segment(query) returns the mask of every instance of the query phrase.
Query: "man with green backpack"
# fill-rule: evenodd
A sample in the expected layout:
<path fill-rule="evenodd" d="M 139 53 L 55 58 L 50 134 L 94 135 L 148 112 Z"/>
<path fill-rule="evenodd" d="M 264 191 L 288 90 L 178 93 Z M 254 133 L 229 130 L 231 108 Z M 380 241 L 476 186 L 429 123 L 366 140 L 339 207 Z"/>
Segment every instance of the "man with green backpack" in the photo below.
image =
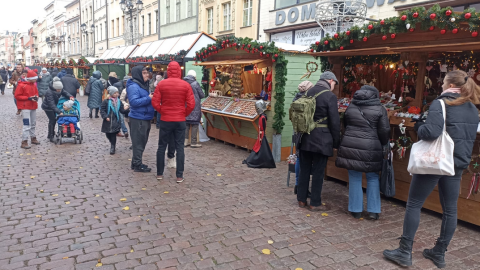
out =
<path fill-rule="evenodd" d="M 299 207 L 306 208 L 312 211 L 324 211 L 330 208 L 322 203 L 321 194 L 325 169 L 329 157 L 333 156 L 333 149 L 338 147 L 340 143 L 340 120 L 337 103 L 337 96 L 330 90 L 333 90 L 338 81 L 335 75 L 330 71 L 326 71 L 321 75 L 319 80 L 314 87 L 307 91 L 305 95 L 293 102 L 290 108 L 290 119 L 293 125 L 294 131 L 301 134 L 299 140 L 296 145 L 300 150 L 300 176 L 297 191 L 297 199 L 299 203 Z M 307 204 L 307 196 L 310 179 L 310 175 L 312 175 L 312 184 L 310 205 Z"/>

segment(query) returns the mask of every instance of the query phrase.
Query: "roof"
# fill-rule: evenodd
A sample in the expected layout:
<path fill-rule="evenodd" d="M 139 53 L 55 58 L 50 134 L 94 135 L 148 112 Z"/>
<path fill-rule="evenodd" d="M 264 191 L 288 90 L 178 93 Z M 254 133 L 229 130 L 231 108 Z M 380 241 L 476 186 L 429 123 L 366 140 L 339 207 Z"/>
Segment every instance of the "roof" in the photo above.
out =
<path fill-rule="evenodd" d="M 73 6 L 75 4 L 79 3 L 79 0 L 75 0 L 65 6 L 65 8 L 67 8 Z"/>
<path fill-rule="evenodd" d="M 281 50 L 286 51 L 304 52 L 306 52 L 308 49 L 309 51 L 309 46 L 296 45 L 292 44 L 282 43 L 275 42 L 275 46 Z"/>
<path fill-rule="evenodd" d="M 126 58 L 130 56 L 130 55 L 137 46 L 138 45 L 129 45 L 131 46 L 118 47 L 106 50 L 98 59 L 107 59 L 118 58 L 116 59 L 122 58 Z"/>
<path fill-rule="evenodd" d="M 269 59 L 242 59 L 238 60 L 233 60 L 213 61 L 207 61 L 196 64 L 193 65 L 203 66 L 207 66 L 224 65 L 249 65 L 258 64 L 267 61 L 269 61 Z"/>

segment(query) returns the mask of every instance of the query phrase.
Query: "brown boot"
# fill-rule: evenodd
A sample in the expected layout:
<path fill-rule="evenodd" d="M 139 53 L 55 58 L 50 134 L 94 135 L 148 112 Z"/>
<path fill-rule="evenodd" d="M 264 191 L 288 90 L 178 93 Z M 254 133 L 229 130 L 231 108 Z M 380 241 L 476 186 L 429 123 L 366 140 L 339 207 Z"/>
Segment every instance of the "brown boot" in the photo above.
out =
<path fill-rule="evenodd" d="M 36 138 L 37 137 L 31 137 L 31 143 L 37 145 L 41 144 L 40 143 Z"/>
<path fill-rule="evenodd" d="M 16 115 L 20 115 L 22 111 L 23 110 L 17 110 L 17 111 Z"/>
<path fill-rule="evenodd" d="M 330 207 L 325 205 L 315 206 L 308 205 L 306 208 L 311 211 L 315 212 L 326 211 L 330 210 Z"/>
<path fill-rule="evenodd" d="M 21 148 L 28 149 L 32 148 L 28 145 L 28 140 L 24 140 L 23 142 L 22 140 Z"/>

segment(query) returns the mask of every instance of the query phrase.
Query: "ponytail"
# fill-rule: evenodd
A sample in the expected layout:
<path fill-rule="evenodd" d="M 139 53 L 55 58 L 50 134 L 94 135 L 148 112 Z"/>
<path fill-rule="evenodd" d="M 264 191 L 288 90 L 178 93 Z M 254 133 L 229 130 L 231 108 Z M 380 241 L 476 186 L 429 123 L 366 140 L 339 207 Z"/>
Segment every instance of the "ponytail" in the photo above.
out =
<path fill-rule="evenodd" d="M 480 104 L 480 86 L 477 85 L 473 79 L 468 76 L 466 72 L 459 70 L 448 72 L 445 78 L 445 84 L 449 85 L 453 84 L 456 88 L 460 88 L 461 92 L 460 97 L 453 100 L 446 100 L 446 103 L 451 106 L 455 106 L 465 104 L 463 103 L 471 102 L 476 105 Z"/>

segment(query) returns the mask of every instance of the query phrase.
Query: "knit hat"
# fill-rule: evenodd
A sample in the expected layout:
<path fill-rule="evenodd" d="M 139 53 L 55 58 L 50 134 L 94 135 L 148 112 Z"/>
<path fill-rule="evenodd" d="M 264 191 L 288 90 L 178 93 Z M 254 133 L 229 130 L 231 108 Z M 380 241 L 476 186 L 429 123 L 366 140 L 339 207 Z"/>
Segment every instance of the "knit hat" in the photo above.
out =
<path fill-rule="evenodd" d="M 325 72 L 321 74 L 320 79 L 323 80 L 334 80 L 338 86 L 339 83 L 338 80 L 335 75 L 335 74 L 329 71 L 325 71 Z"/>
<path fill-rule="evenodd" d="M 74 101 L 70 100 L 66 101 L 62 104 L 68 109 L 69 109 L 73 107 L 74 103 Z"/>
<path fill-rule="evenodd" d="M 47 71 L 47 69 L 46 68 L 42 68 L 42 71 Z"/>
<path fill-rule="evenodd" d="M 117 92 L 119 91 L 116 87 L 112 86 L 109 86 L 107 89 L 108 92 L 110 96 L 111 96 Z"/>
<path fill-rule="evenodd" d="M 63 89 L 63 85 L 60 78 L 56 77 L 53 80 L 53 81 L 52 85 L 54 89 L 59 90 Z"/>
<path fill-rule="evenodd" d="M 303 82 L 299 84 L 298 89 L 299 91 L 303 93 L 304 92 L 308 91 L 310 89 L 315 85 L 309 81 L 303 81 Z"/>
<path fill-rule="evenodd" d="M 27 74 L 27 75 L 26 79 L 29 80 L 37 80 L 38 78 L 37 74 L 32 70 L 29 70 Z"/>
<path fill-rule="evenodd" d="M 193 70 L 189 70 L 187 75 L 190 75 L 196 78 L 196 72 Z"/>
<path fill-rule="evenodd" d="M 129 81 L 127 80 L 131 79 L 131 76 L 124 76 L 123 81 Z"/>

